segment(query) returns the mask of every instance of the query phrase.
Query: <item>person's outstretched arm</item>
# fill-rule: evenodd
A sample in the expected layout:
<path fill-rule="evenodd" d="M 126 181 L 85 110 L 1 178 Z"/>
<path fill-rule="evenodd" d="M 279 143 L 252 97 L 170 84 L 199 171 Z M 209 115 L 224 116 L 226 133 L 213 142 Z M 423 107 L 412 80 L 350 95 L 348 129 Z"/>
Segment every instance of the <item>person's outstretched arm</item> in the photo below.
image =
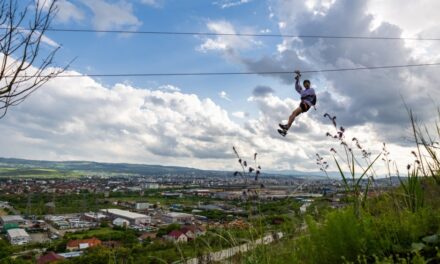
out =
<path fill-rule="evenodd" d="M 300 85 L 299 81 L 301 74 L 300 76 L 300 71 L 295 71 L 296 76 L 295 79 L 296 80 L 295 84 L 295 88 L 298 93 L 301 94 L 301 93 L 303 89 L 304 88 Z"/>

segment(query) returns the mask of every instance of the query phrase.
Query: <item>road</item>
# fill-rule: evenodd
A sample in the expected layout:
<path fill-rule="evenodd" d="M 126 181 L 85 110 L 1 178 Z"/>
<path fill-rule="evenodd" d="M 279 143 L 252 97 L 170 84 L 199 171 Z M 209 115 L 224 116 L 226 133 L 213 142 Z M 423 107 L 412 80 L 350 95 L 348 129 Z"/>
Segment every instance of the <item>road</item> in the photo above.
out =
<path fill-rule="evenodd" d="M 266 235 L 266 236 L 255 241 L 251 242 L 238 246 L 233 247 L 219 251 L 210 253 L 197 258 L 187 260 L 182 263 L 189 264 L 203 264 L 219 262 L 226 260 L 240 253 L 244 253 L 254 249 L 259 245 L 263 244 L 265 245 L 270 244 L 279 239 L 283 237 L 283 232 L 276 233 L 276 237 L 272 234 Z"/>

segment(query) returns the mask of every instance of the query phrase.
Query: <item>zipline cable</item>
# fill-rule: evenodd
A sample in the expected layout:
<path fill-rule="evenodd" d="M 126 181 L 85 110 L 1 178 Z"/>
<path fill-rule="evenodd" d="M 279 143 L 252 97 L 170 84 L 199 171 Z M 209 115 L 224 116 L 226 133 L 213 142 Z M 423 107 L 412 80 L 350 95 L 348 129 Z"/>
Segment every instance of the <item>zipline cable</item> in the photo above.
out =
<path fill-rule="evenodd" d="M 98 77 L 151 77 L 174 76 L 208 76 L 231 75 L 268 75 L 289 74 L 293 74 L 295 71 L 263 71 L 261 72 L 190 72 L 186 73 L 182 72 L 168 73 L 129 73 L 107 74 L 88 74 L 82 75 L 66 74 L 52 75 L 38 76 L 41 77 L 66 78 Z M 440 66 L 440 62 L 435 63 L 412 64 L 400 65 L 378 66 L 346 68 L 325 69 L 315 70 L 306 70 L 300 72 L 302 73 L 314 73 L 337 72 L 365 70 L 389 69 L 402 68 L 422 67 L 433 66 Z M 6 77 L 12 77 L 11 75 Z M 25 77 L 24 75 L 19 77 Z"/>
<path fill-rule="evenodd" d="M 58 28 L 49 28 L 44 31 L 51 32 L 59 32 L 82 33 L 102 33 L 125 34 L 134 34 L 157 35 L 179 35 L 183 36 L 187 35 L 198 36 L 225 36 L 248 37 L 267 37 L 272 38 L 276 37 L 293 38 L 308 38 L 331 39 L 349 39 L 372 40 L 403 40 L 426 41 L 440 41 L 440 38 L 428 38 L 406 37 L 397 37 L 375 36 L 349 36 L 327 35 L 304 35 L 282 34 L 265 34 L 243 33 L 225 33 L 203 32 L 188 32 L 166 31 L 148 31 L 126 30 L 110 30 L 88 29 L 80 29 Z M 0 29 L 9 29 L 6 27 L 0 27 Z M 29 30 L 28 28 L 23 30 Z"/>

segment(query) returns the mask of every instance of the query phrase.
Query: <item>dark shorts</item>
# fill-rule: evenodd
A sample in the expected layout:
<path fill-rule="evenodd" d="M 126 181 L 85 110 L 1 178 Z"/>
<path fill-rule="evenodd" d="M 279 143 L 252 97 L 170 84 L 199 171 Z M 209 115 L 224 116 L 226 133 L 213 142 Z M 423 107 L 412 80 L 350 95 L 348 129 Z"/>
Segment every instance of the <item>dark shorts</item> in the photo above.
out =
<path fill-rule="evenodd" d="M 307 104 L 303 102 L 301 102 L 300 105 L 300 107 L 302 111 L 302 113 L 304 113 L 308 111 L 310 110 L 308 109 L 312 108 Z"/>

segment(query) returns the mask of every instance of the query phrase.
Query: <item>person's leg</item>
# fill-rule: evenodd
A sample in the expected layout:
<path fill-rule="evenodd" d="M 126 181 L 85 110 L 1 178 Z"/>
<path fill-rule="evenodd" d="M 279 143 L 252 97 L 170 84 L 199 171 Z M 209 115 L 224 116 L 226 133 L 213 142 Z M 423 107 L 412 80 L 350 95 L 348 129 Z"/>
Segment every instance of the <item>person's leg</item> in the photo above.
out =
<path fill-rule="evenodd" d="M 302 111 L 301 107 L 299 107 L 295 109 L 290 116 L 288 122 L 286 126 L 287 126 L 287 129 L 285 130 L 289 130 L 293 123 L 296 117 L 302 113 Z"/>

